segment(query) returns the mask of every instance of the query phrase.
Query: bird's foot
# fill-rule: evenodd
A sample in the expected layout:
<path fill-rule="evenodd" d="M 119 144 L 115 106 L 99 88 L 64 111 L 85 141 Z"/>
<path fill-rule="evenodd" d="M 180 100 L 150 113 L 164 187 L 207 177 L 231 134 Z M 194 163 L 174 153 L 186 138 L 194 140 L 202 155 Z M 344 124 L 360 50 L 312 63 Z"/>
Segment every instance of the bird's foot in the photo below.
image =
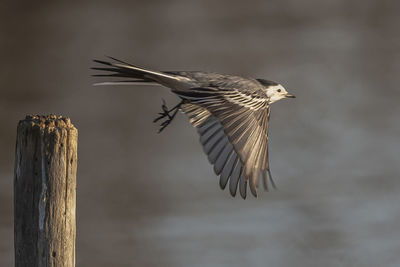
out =
<path fill-rule="evenodd" d="M 183 100 L 174 107 L 170 109 L 166 106 L 166 103 L 164 99 L 162 99 L 163 105 L 162 103 L 161 109 L 162 107 L 162 112 L 158 112 L 159 116 L 153 120 L 154 123 L 159 122 L 157 121 L 163 120 L 160 125 L 160 128 L 158 132 L 159 133 L 165 129 L 172 121 L 175 117 L 183 102 Z"/>

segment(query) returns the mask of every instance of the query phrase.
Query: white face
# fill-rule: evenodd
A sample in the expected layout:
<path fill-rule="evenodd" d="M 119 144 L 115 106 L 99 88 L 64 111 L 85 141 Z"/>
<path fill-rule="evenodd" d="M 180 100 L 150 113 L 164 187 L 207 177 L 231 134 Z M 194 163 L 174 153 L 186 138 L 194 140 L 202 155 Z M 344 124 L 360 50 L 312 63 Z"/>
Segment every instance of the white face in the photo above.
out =
<path fill-rule="evenodd" d="M 281 85 L 280 84 L 276 85 L 270 86 L 266 88 L 267 97 L 269 98 L 269 103 L 273 103 L 281 99 L 286 98 L 294 98 L 294 96 L 288 93 L 284 87 Z"/>

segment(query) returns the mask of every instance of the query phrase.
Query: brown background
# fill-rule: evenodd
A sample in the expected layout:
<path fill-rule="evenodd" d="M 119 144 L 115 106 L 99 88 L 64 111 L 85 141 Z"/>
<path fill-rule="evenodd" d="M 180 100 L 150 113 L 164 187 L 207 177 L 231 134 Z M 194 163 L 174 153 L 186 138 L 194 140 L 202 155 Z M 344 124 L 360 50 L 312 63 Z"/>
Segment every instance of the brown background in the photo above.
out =
<path fill-rule="evenodd" d="M 70 1 L 1 1 L 0 6 L 0 244 L 0 266 L 13 266 L 13 224 L 12 191 L 14 147 L 17 121 L 29 113 L 69 115 L 80 132 L 79 140 L 77 266 L 400 266 L 400 195 L 399 134 L 400 5 L 398 1 L 367 0 L 363 1 L 278 0 L 274 1 L 87 1 Z M 154 87 L 92 87 L 91 59 L 110 55 L 147 67 L 170 70 L 205 70 L 271 79 L 283 83 L 289 91 L 298 97 L 294 101 L 284 100 L 273 105 L 270 138 L 272 170 L 280 191 L 262 194 L 258 199 L 231 198 L 227 191 L 221 191 L 199 143 L 196 132 L 182 114 L 159 136 L 152 120 L 160 109 L 162 97 L 171 105 L 178 100 L 165 89 Z"/>

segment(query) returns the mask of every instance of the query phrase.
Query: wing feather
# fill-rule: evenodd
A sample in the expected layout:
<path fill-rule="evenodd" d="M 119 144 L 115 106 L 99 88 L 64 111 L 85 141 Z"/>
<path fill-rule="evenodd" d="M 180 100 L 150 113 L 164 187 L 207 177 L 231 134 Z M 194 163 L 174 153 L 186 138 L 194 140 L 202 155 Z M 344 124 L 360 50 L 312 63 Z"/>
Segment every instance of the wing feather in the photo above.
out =
<path fill-rule="evenodd" d="M 224 148 L 222 152 L 218 157 L 216 161 L 214 166 L 214 170 L 217 175 L 220 175 L 223 169 L 223 168 L 227 161 L 229 156 L 232 152 L 233 148 L 232 144 L 229 141 L 226 146 Z"/>
<path fill-rule="evenodd" d="M 241 162 L 239 158 L 237 158 L 235 164 L 235 166 L 232 172 L 229 183 L 229 189 L 232 196 L 235 196 L 236 194 L 239 180 L 242 170 L 242 166 Z"/>
<path fill-rule="evenodd" d="M 210 153 L 209 152 L 208 158 L 211 164 L 215 164 L 218 158 L 221 154 L 223 150 L 225 147 L 229 142 L 228 138 L 224 135 L 224 136 L 218 144 L 214 147 Z"/>
<path fill-rule="evenodd" d="M 232 196 L 236 195 L 238 186 L 241 197 L 245 198 L 248 183 L 251 193 L 256 197 L 260 176 L 262 176 L 264 188 L 268 188 L 265 176 L 269 175 L 268 152 L 268 126 L 270 110 L 267 98 L 253 93 L 242 92 L 237 90 L 209 88 L 196 88 L 187 92 L 176 92 L 179 96 L 188 101 L 181 109 L 189 116 L 192 125 L 197 127 L 200 135 L 200 140 L 209 159 L 214 166 L 215 173 L 220 176 L 220 188 L 225 188 L 229 180 L 229 190 Z"/>
<path fill-rule="evenodd" d="M 238 157 L 237 153 L 233 150 L 232 151 L 232 152 L 229 157 L 229 158 L 222 171 L 220 178 L 220 187 L 224 190 L 226 186 L 229 178 L 231 175 L 235 164 Z"/>
<path fill-rule="evenodd" d="M 246 177 L 245 176 L 245 172 L 242 170 L 239 182 L 239 190 L 240 194 L 244 200 L 246 197 L 247 181 Z"/>

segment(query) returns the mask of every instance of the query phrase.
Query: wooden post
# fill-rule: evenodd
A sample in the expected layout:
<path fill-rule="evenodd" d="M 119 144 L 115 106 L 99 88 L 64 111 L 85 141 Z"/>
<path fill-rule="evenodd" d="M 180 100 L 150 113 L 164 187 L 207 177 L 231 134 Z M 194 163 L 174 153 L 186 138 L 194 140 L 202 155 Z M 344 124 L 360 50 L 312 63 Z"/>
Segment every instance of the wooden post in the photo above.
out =
<path fill-rule="evenodd" d="M 14 188 L 14 221 L 15 267 L 42 267 L 46 266 L 69 267 L 75 267 L 75 249 L 76 221 L 75 217 L 76 197 L 77 142 L 78 132 L 68 118 L 53 115 L 47 116 L 28 116 L 18 124 L 15 163 Z"/>

